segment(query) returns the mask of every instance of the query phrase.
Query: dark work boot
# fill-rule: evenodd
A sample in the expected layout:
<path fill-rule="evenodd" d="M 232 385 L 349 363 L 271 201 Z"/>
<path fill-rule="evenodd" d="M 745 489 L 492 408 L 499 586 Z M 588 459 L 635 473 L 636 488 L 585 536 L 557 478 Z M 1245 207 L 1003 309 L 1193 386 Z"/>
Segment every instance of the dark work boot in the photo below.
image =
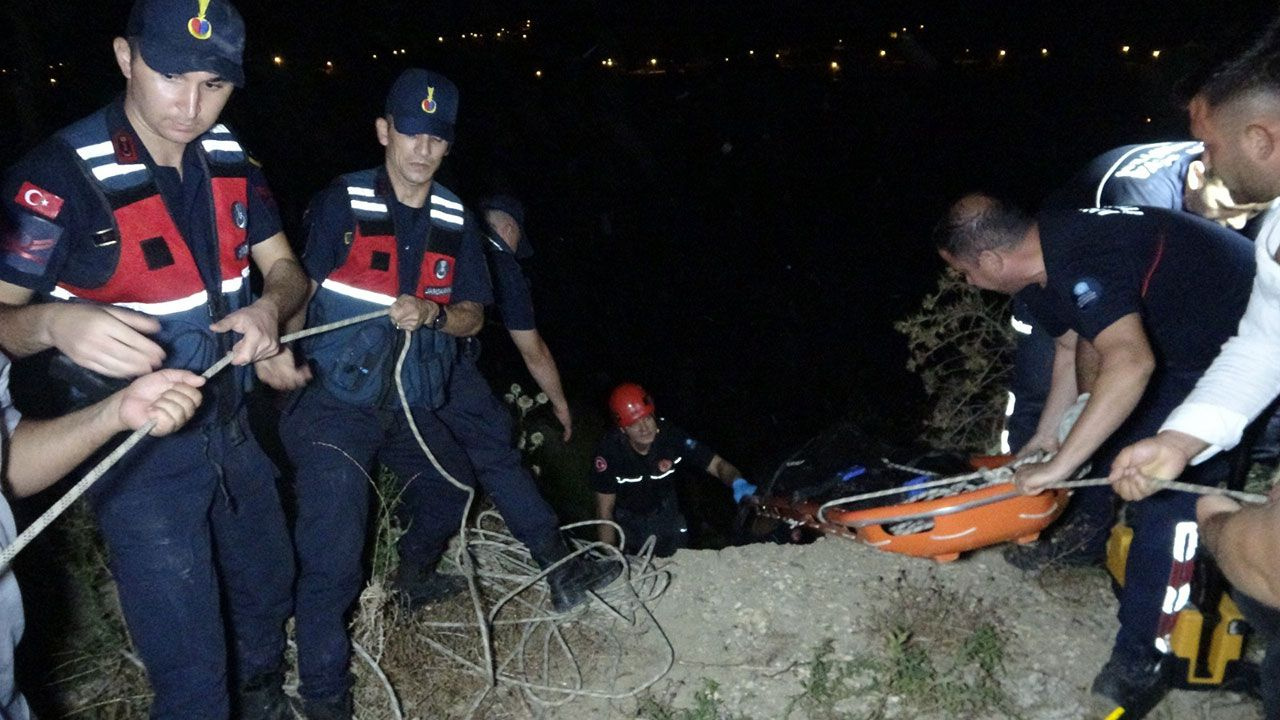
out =
<path fill-rule="evenodd" d="M 426 569 L 419 566 L 407 566 L 402 563 L 392 584 L 392 589 L 397 600 L 401 606 L 410 611 L 414 611 L 423 606 L 440 602 L 459 594 L 467 589 L 466 579 L 461 576 L 442 574 L 433 569 Z"/>
<path fill-rule="evenodd" d="M 1112 717 L 1113 711 L 1123 708 L 1123 716 L 1126 720 L 1142 718 L 1153 709 L 1168 692 L 1171 685 L 1169 674 L 1170 665 L 1166 657 L 1153 653 L 1124 653 L 1116 650 L 1092 682 L 1091 692 L 1094 697 L 1094 709 Z"/>
<path fill-rule="evenodd" d="M 302 712 L 305 720 L 353 720 L 353 696 L 349 690 L 341 695 L 332 698 L 312 699 L 302 699 Z"/>
<path fill-rule="evenodd" d="M 615 562 L 597 560 L 586 555 L 578 555 L 546 575 L 553 608 L 557 613 L 564 613 L 588 600 L 587 591 L 605 588 L 621 573 L 621 566 Z M 556 541 L 539 551 L 530 553 L 542 569 L 546 569 L 570 553 L 562 540 L 557 536 Z"/>
<path fill-rule="evenodd" d="M 293 715 L 288 699 L 283 690 L 284 671 L 276 670 L 253 677 L 237 689 L 235 701 L 238 720 L 293 720 Z"/>

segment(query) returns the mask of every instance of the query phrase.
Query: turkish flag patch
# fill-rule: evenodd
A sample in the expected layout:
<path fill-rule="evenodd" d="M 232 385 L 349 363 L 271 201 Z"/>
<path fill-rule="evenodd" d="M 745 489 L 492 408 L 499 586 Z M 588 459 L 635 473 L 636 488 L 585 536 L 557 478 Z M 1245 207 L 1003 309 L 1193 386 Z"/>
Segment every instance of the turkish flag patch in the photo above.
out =
<path fill-rule="evenodd" d="M 604 472 L 608 466 L 606 460 L 601 456 L 597 456 L 594 461 L 594 467 L 597 472 Z"/>
<path fill-rule="evenodd" d="M 64 201 L 60 196 L 39 187 L 28 181 L 23 183 L 14 199 L 15 203 L 51 220 L 56 219 L 63 205 Z"/>

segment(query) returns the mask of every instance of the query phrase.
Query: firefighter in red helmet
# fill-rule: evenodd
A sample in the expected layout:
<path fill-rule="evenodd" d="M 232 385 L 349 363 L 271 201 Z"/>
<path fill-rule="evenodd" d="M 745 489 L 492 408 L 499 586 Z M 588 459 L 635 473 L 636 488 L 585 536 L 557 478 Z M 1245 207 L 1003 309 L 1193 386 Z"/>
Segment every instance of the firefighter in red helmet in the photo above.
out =
<path fill-rule="evenodd" d="M 625 541 L 624 552 L 636 553 L 650 535 L 656 537 L 655 555 L 666 556 L 688 545 L 689 536 L 687 523 L 679 508 L 676 493 L 676 478 L 695 469 L 712 475 L 731 488 L 736 503 L 753 494 L 757 488 L 741 476 L 738 469 L 676 426 L 656 417 L 654 404 L 648 393 L 637 383 L 622 383 L 611 392 L 609 407 L 619 431 L 608 433 L 598 447 L 591 476 L 591 487 L 596 493 L 598 519 L 616 522 L 622 528 Z M 616 544 L 618 540 L 614 526 L 601 523 L 598 536 L 602 542 Z"/>

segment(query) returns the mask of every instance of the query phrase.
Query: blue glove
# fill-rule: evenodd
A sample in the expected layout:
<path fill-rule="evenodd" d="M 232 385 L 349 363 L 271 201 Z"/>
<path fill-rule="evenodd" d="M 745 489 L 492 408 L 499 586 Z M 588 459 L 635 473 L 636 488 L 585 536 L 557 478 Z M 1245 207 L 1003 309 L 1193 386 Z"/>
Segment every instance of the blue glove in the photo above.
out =
<path fill-rule="evenodd" d="M 741 503 L 743 499 L 748 496 L 756 494 L 757 487 L 746 480 L 745 478 L 739 477 L 734 480 L 731 487 L 733 492 L 735 503 Z"/>

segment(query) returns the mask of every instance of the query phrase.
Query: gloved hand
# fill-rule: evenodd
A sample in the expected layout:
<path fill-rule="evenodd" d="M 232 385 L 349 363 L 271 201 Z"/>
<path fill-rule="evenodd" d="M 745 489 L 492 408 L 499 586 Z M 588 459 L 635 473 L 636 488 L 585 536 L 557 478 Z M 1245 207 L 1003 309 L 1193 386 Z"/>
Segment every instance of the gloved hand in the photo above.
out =
<path fill-rule="evenodd" d="M 756 494 L 758 488 L 744 478 L 740 477 L 735 479 L 731 485 L 734 497 L 735 503 L 741 503 L 744 498 Z"/>

